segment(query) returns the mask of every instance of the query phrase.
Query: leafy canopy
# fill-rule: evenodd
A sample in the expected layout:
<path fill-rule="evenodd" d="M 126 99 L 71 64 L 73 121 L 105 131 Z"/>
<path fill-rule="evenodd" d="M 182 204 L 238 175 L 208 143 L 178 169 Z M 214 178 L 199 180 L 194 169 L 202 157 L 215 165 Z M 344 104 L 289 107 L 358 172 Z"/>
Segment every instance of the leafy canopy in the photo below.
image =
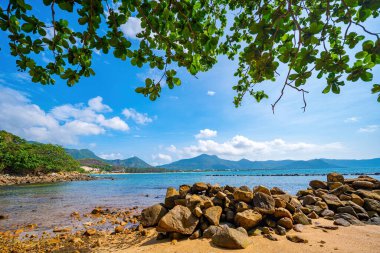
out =
<path fill-rule="evenodd" d="M 280 96 L 272 105 L 273 109 L 282 96 L 287 86 L 302 92 L 306 108 L 304 85 L 314 72 L 326 83 L 323 93 L 331 92 L 338 94 L 346 82 L 371 82 L 373 78 L 372 69 L 380 63 L 380 45 L 379 34 L 366 28 L 365 22 L 379 22 L 379 0 L 219 0 L 155 0 L 42 0 L 46 8 L 40 12 L 33 12 L 32 0 L 8 0 L 0 9 L 0 28 L 8 34 L 10 52 L 16 59 L 16 64 L 20 71 L 27 71 L 35 82 L 43 84 L 54 84 L 57 77 L 65 80 L 70 87 L 81 79 L 95 74 L 91 67 L 93 50 L 101 50 L 103 54 L 111 53 L 117 58 L 130 61 L 133 66 L 141 67 L 145 65 L 162 70 L 162 76 L 158 81 L 147 78 L 143 87 L 139 87 L 135 90 L 154 101 L 160 94 L 163 82 L 171 89 L 177 85 L 181 85 L 181 81 L 177 76 L 176 68 L 183 67 L 192 75 L 209 70 L 216 64 L 218 55 L 225 55 L 231 60 L 238 59 L 238 67 L 235 74 L 239 81 L 232 87 L 237 93 L 234 100 L 235 105 L 239 106 L 246 93 L 252 96 L 258 101 L 269 96 L 257 85 L 265 81 L 276 81 L 280 75 L 277 71 L 281 63 L 286 65 L 288 69 L 285 75 Z M 141 19 L 142 32 L 137 35 L 138 41 L 125 37 L 120 28 L 132 16 Z M 38 54 L 50 52 L 54 60 L 46 64 L 41 63 Z M 67 16 L 71 12 L 78 24 L 70 25 Z M 380 85 L 374 83 L 372 93 L 380 93 Z"/>

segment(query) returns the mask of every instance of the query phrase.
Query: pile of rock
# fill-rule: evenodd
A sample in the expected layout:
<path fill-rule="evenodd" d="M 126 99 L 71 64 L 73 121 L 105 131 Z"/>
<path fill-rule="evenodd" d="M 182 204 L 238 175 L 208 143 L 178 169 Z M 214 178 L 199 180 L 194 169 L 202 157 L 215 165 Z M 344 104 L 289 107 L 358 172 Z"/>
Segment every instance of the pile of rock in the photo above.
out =
<path fill-rule="evenodd" d="M 0 186 L 8 185 L 23 184 L 46 183 L 56 182 L 75 181 L 87 181 L 96 179 L 96 178 L 89 175 L 77 172 L 60 172 L 56 173 L 44 174 L 38 175 L 34 175 L 16 176 L 4 174 L 0 174 Z"/>
<path fill-rule="evenodd" d="M 269 239 L 276 240 L 273 234 L 284 235 L 291 229 L 301 231 L 303 225 L 312 225 L 312 220 L 321 217 L 329 219 L 334 219 L 336 224 L 346 226 L 363 224 L 363 222 L 376 224 L 380 225 L 380 181 L 365 175 L 355 179 L 345 179 L 341 174 L 331 173 L 327 175 L 327 182 L 315 180 L 310 182 L 310 189 L 298 191 L 297 196 L 293 196 L 276 187 L 269 189 L 263 186 L 257 186 L 252 189 L 246 186 L 237 187 L 213 185 L 202 183 L 196 183 L 192 186 L 186 185 L 181 185 L 178 191 L 174 188 L 168 188 L 164 203 L 155 205 L 142 210 L 140 223 L 145 227 L 155 226 L 160 238 L 168 237 L 175 240 L 187 237 L 194 239 L 201 237 L 210 238 L 215 245 L 226 248 L 245 248 L 250 244 L 249 235 L 257 235 L 262 234 Z M 290 241 L 307 242 L 303 240 L 295 240 L 293 236 L 288 236 Z"/>

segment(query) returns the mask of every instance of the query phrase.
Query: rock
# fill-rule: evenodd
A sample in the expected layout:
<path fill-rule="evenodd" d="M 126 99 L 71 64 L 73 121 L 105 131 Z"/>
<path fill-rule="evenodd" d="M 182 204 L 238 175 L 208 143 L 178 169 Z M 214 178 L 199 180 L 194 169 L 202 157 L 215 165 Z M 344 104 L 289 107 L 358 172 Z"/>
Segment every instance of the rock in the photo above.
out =
<path fill-rule="evenodd" d="M 283 227 L 278 225 L 276 228 L 276 230 L 277 234 L 282 236 L 286 235 L 286 229 Z"/>
<path fill-rule="evenodd" d="M 260 185 L 253 188 L 253 193 L 260 192 L 264 193 L 271 196 L 271 192 L 267 187 Z"/>
<path fill-rule="evenodd" d="M 0 220 L 3 220 L 8 218 L 8 216 L 4 214 L 0 214 Z"/>
<path fill-rule="evenodd" d="M 188 208 L 183 206 L 177 205 L 164 216 L 160 220 L 156 229 L 159 232 L 176 232 L 187 235 L 191 235 L 194 231 L 199 221 L 191 212 Z"/>
<path fill-rule="evenodd" d="M 249 236 L 258 236 L 262 234 L 262 232 L 261 228 L 256 228 L 249 230 L 248 233 Z"/>
<path fill-rule="evenodd" d="M 170 186 L 167 190 L 165 200 L 165 207 L 169 209 L 173 208 L 175 205 L 175 200 L 179 198 L 179 193 L 175 188 L 171 187 Z"/>
<path fill-rule="evenodd" d="M 116 225 L 114 232 L 117 233 L 122 233 L 124 230 L 124 226 L 120 225 L 118 225 L 117 227 Z"/>
<path fill-rule="evenodd" d="M 236 206 L 236 211 L 238 212 L 242 212 L 246 210 L 251 209 L 251 207 L 246 203 L 242 201 L 239 201 Z"/>
<path fill-rule="evenodd" d="M 201 237 L 201 230 L 199 229 L 195 231 L 189 238 L 189 239 L 193 240 Z"/>
<path fill-rule="evenodd" d="M 326 209 L 322 211 L 321 216 L 324 217 L 333 217 L 335 213 L 331 210 L 327 209 Z"/>
<path fill-rule="evenodd" d="M 302 212 L 298 212 L 293 215 L 293 219 L 295 224 L 310 225 L 311 223 L 307 216 L 303 213 Z"/>
<path fill-rule="evenodd" d="M 308 243 L 308 240 L 298 235 L 287 235 L 286 238 L 290 241 L 296 243 Z"/>
<path fill-rule="evenodd" d="M 287 193 L 281 189 L 277 187 L 273 187 L 270 191 L 272 195 L 282 195 Z"/>
<path fill-rule="evenodd" d="M 317 225 L 316 228 L 318 228 L 326 230 L 336 230 L 340 227 L 336 226 L 324 225 Z"/>
<path fill-rule="evenodd" d="M 251 241 L 247 235 L 235 229 L 226 227 L 223 227 L 223 229 L 219 231 L 212 238 L 212 243 L 217 246 L 224 248 L 233 249 L 244 249 L 248 247 L 252 242 Z"/>
<path fill-rule="evenodd" d="M 175 199 L 174 202 L 175 205 L 179 205 L 186 206 L 186 199 L 182 199 L 178 198 L 180 199 Z"/>
<path fill-rule="evenodd" d="M 292 219 L 291 219 L 287 217 L 282 217 L 284 218 L 279 219 L 277 222 L 278 225 L 287 229 L 291 229 L 293 227 L 293 223 Z"/>
<path fill-rule="evenodd" d="M 275 207 L 278 208 L 285 208 L 287 203 L 282 199 L 275 197 L 274 196 L 275 203 Z"/>
<path fill-rule="evenodd" d="M 341 182 L 342 184 L 344 183 L 344 179 L 343 175 L 336 173 L 329 173 L 327 176 L 327 181 L 330 182 Z"/>
<path fill-rule="evenodd" d="M 228 210 L 227 212 L 226 210 L 226 221 L 231 222 L 235 221 L 234 220 L 235 214 L 232 210 Z"/>
<path fill-rule="evenodd" d="M 295 230 L 297 232 L 302 232 L 304 230 L 304 226 L 301 224 L 297 224 L 293 226 L 293 230 Z"/>
<path fill-rule="evenodd" d="M 193 212 L 196 217 L 200 217 L 204 214 L 203 213 L 200 207 L 198 205 L 194 210 Z"/>
<path fill-rule="evenodd" d="M 192 188 L 192 192 L 197 193 L 199 192 L 206 191 L 208 188 L 207 184 L 206 184 L 202 182 L 196 182 L 198 183 L 193 184 Z"/>
<path fill-rule="evenodd" d="M 318 219 L 319 218 L 318 214 L 317 214 L 313 211 L 310 213 L 309 213 L 307 217 L 313 219 Z"/>
<path fill-rule="evenodd" d="M 356 213 L 353 208 L 354 207 L 348 206 L 343 206 L 345 207 L 340 207 L 337 209 L 337 213 L 347 213 L 352 215 L 356 217 L 357 219 L 358 217 Z"/>
<path fill-rule="evenodd" d="M 143 209 L 141 213 L 141 218 L 140 223 L 145 227 L 156 226 L 161 218 L 168 212 L 166 208 L 159 204 L 157 204 L 150 207 Z"/>
<path fill-rule="evenodd" d="M 330 191 L 342 186 L 343 184 L 340 182 L 329 182 L 328 185 L 328 187 Z"/>
<path fill-rule="evenodd" d="M 224 192 L 220 191 L 218 193 L 217 191 L 216 197 L 222 200 L 225 200 L 223 199 L 227 198 L 227 196 Z"/>
<path fill-rule="evenodd" d="M 205 210 L 204 215 L 207 219 L 211 225 L 219 225 L 220 217 L 222 213 L 222 208 L 219 206 L 214 206 Z"/>
<path fill-rule="evenodd" d="M 349 222 L 344 219 L 340 218 L 339 218 L 335 220 L 334 221 L 334 225 L 337 225 L 347 227 L 351 225 Z"/>
<path fill-rule="evenodd" d="M 308 205 L 312 205 L 316 203 L 318 199 L 316 197 L 309 195 L 305 196 L 302 200 L 302 203 L 304 206 Z"/>
<path fill-rule="evenodd" d="M 284 208 L 275 208 L 274 217 L 276 218 L 280 218 L 287 217 L 293 220 L 292 214 L 286 209 Z"/>
<path fill-rule="evenodd" d="M 364 198 L 364 204 L 363 206 L 365 210 L 370 211 L 375 211 L 379 213 L 380 213 L 380 202 L 374 199 Z"/>
<path fill-rule="evenodd" d="M 189 185 L 181 185 L 179 188 L 179 192 L 180 198 L 185 198 L 188 193 L 190 192 L 191 188 Z"/>
<path fill-rule="evenodd" d="M 97 230 L 94 228 L 90 228 L 86 230 L 84 234 L 84 235 L 88 236 L 92 236 L 92 235 L 96 234 Z"/>
<path fill-rule="evenodd" d="M 309 182 L 309 186 L 313 188 L 313 189 L 317 189 L 321 188 L 323 189 L 327 189 L 327 183 L 319 180 L 313 180 Z"/>
<path fill-rule="evenodd" d="M 256 192 L 253 197 L 253 205 L 255 210 L 263 214 L 273 214 L 275 210 L 275 202 L 273 198 L 271 196 L 261 192 Z"/>
<path fill-rule="evenodd" d="M 186 198 L 186 208 L 187 206 L 190 210 L 194 210 L 197 207 L 203 208 L 207 208 L 213 206 L 213 202 L 212 201 L 209 197 L 201 195 L 201 196 L 194 194 L 192 195 L 187 195 Z"/>
<path fill-rule="evenodd" d="M 327 203 L 328 206 L 334 209 L 339 208 L 337 207 L 343 206 L 343 204 L 338 197 L 332 194 L 326 194 L 322 195 L 323 200 Z"/>
<path fill-rule="evenodd" d="M 69 227 L 57 227 L 53 229 L 53 232 L 56 233 L 66 233 L 71 232 L 72 229 Z"/>
<path fill-rule="evenodd" d="M 222 229 L 222 227 L 213 225 L 209 226 L 203 233 L 203 237 L 206 238 L 212 238 L 212 236 Z"/>
<path fill-rule="evenodd" d="M 370 189 L 374 188 L 374 184 L 372 182 L 366 181 L 354 181 L 352 184 L 352 186 L 356 189 Z"/>
<path fill-rule="evenodd" d="M 259 224 L 262 219 L 262 215 L 259 213 L 255 211 L 251 210 L 245 210 L 247 211 L 240 212 L 235 215 L 235 219 L 234 220 L 236 225 L 244 228 L 247 230 L 248 230 Z"/>
<path fill-rule="evenodd" d="M 355 225 L 363 225 L 363 224 L 359 219 L 352 215 L 347 213 L 338 213 L 334 215 L 334 219 L 336 220 L 340 218 L 341 218 L 349 222 L 350 224 Z"/>
<path fill-rule="evenodd" d="M 278 239 L 274 236 L 271 234 L 264 234 L 263 237 L 268 239 L 272 241 L 278 241 Z"/>
<path fill-rule="evenodd" d="M 380 201 L 380 194 L 378 194 L 375 192 L 370 191 L 361 189 L 360 189 L 356 191 L 357 194 L 363 198 L 367 198 L 374 199 L 378 201 Z"/>
<path fill-rule="evenodd" d="M 242 201 L 248 203 L 250 203 L 252 201 L 253 197 L 253 193 L 249 191 L 242 191 L 244 190 L 237 189 L 233 194 L 234 199 L 237 201 Z"/>
<path fill-rule="evenodd" d="M 352 193 L 354 194 L 351 194 L 351 201 L 360 206 L 363 206 L 364 205 L 364 201 L 361 197 L 356 194 Z"/>
<path fill-rule="evenodd" d="M 367 223 L 369 224 L 376 225 L 380 225 L 380 217 L 372 217 Z"/>
<path fill-rule="evenodd" d="M 247 230 L 242 227 L 239 227 L 235 229 L 247 235 L 248 237 L 248 233 Z"/>
<path fill-rule="evenodd" d="M 328 206 L 325 202 L 321 201 L 317 201 L 315 204 L 315 206 L 317 206 L 323 209 L 327 209 L 328 207 Z"/>
<path fill-rule="evenodd" d="M 350 190 L 352 189 L 347 185 L 343 185 L 339 187 L 338 187 L 333 190 L 330 191 L 330 195 L 331 194 L 338 196 L 339 196 L 345 193 Z"/>
<path fill-rule="evenodd" d="M 268 217 L 265 219 L 265 224 L 269 225 L 268 226 L 272 228 L 276 227 L 277 223 L 276 225 L 276 221 Z"/>
<path fill-rule="evenodd" d="M 273 230 L 269 227 L 263 227 L 262 230 L 262 234 L 270 234 L 272 231 Z"/>

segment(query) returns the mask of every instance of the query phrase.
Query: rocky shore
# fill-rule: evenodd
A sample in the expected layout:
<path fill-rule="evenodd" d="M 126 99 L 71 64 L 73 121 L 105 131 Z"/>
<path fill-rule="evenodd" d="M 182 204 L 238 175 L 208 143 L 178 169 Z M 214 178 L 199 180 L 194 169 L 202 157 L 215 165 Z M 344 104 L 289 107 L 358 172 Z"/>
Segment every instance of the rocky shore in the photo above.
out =
<path fill-rule="evenodd" d="M 89 175 L 77 172 L 60 172 L 58 173 L 54 173 L 38 175 L 15 176 L 11 175 L 4 174 L 0 174 L 0 186 L 12 185 L 23 184 L 48 183 L 56 182 L 75 181 L 87 181 L 97 179 Z"/>
<path fill-rule="evenodd" d="M 213 185 L 200 182 L 190 185 L 182 185 L 177 189 L 169 187 L 163 202 L 146 208 L 142 210 L 137 207 L 121 209 L 95 208 L 91 212 L 82 214 L 75 212 L 71 213 L 72 225 L 52 228 L 48 231 L 40 231 L 34 223 L 0 232 L 0 252 L 158 252 L 222 252 L 226 249 L 241 249 L 245 252 L 261 251 L 277 253 L 280 247 L 282 252 L 331 252 L 338 250 L 345 252 L 357 252 L 361 249 L 375 249 L 380 247 L 380 229 L 375 225 L 380 225 L 380 181 L 368 176 L 362 176 L 352 179 L 345 179 L 341 174 L 329 173 L 326 181 L 311 180 L 308 189 L 302 190 L 295 195 L 289 194 L 277 187 L 269 188 L 260 185 L 252 188 L 247 186 L 238 187 Z"/>

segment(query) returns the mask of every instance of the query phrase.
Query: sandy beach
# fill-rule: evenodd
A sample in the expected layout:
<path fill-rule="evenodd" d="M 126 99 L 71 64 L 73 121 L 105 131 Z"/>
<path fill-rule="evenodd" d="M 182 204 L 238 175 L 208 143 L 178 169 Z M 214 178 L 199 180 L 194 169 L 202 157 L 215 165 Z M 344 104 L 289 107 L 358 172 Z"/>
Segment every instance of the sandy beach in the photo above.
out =
<path fill-rule="evenodd" d="M 340 227 L 336 230 L 321 229 L 316 227 L 317 224 L 324 225 L 333 225 L 333 221 L 322 219 L 314 220 L 312 225 L 308 226 L 300 233 L 293 231 L 289 232 L 290 235 L 296 234 L 308 240 L 308 243 L 294 243 L 286 239 L 286 236 L 280 236 L 276 235 L 277 241 L 271 241 L 261 236 L 250 236 L 252 243 L 248 248 L 239 250 L 231 250 L 240 253 L 256 252 L 274 253 L 276 252 L 289 253 L 319 252 L 323 253 L 332 252 L 356 253 L 357 252 L 376 253 L 380 252 L 380 231 L 379 226 L 370 225 L 360 226 Z M 127 245 L 117 247 L 119 248 L 105 247 L 97 249 L 96 252 L 105 252 L 132 253 L 138 252 L 155 253 L 215 253 L 231 251 L 227 249 L 217 248 L 212 244 L 210 239 L 184 240 L 180 240 L 174 244 L 168 240 L 159 241 L 155 239 L 157 234 L 152 228 L 149 234 L 145 240 L 138 244 L 133 246 Z"/>

